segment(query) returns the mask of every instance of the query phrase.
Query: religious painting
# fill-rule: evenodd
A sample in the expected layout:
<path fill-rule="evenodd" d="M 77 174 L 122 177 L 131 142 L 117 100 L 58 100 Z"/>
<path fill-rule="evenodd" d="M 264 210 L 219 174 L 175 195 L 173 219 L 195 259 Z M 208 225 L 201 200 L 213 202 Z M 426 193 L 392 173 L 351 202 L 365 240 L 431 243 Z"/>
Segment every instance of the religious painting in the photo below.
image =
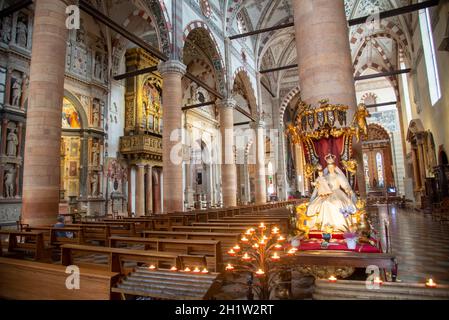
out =
<path fill-rule="evenodd" d="M 70 150 L 70 157 L 78 157 L 79 149 L 79 141 L 76 140 L 78 139 L 71 139 Z"/>
<path fill-rule="evenodd" d="M 71 161 L 69 167 L 69 176 L 74 177 L 78 176 L 77 175 L 77 162 L 75 161 Z"/>
<path fill-rule="evenodd" d="M 157 88 L 152 84 L 148 81 L 146 81 L 143 88 L 143 103 L 147 105 L 149 110 L 157 112 L 159 112 L 161 104 L 160 99 L 160 94 Z"/>
<path fill-rule="evenodd" d="M 62 115 L 62 128 L 69 129 L 77 129 L 81 128 L 81 123 L 79 115 L 77 111 L 73 105 L 70 101 L 64 98 L 63 108 Z"/>

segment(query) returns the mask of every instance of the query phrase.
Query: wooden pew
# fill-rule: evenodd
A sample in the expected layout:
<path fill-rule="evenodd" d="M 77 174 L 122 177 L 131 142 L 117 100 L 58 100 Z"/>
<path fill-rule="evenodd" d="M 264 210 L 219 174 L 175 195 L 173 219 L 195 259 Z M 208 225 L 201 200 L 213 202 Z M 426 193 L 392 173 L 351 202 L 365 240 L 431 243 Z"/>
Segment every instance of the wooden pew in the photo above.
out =
<path fill-rule="evenodd" d="M 83 233 L 84 238 L 84 242 L 98 241 L 103 244 L 106 245 L 111 234 L 110 226 L 105 224 L 73 224 L 70 226 L 81 228 Z"/>
<path fill-rule="evenodd" d="M 197 240 L 175 239 L 146 238 L 110 236 L 109 243 L 110 247 L 118 248 L 120 244 L 135 245 L 143 245 L 144 250 L 152 250 L 160 252 L 174 252 L 186 255 L 197 255 L 206 256 L 208 270 L 216 272 L 221 271 L 222 265 L 222 254 L 220 241 L 212 240 Z"/>
<path fill-rule="evenodd" d="M 127 270 L 124 266 L 124 262 L 132 262 L 149 264 L 153 264 L 160 268 L 165 267 L 169 268 L 175 266 L 180 269 L 186 262 L 183 262 L 183 258 L 195 261 L 195 265 L 189 265 L 192 266 L 198 266 L 205 267 L 207 264 L 205 256 L 182 255 L 178 253 L 170 252 L 165 252 L 136 250 L 117 248 L 67 244 L 61 246 L 61 260 L 63 265 L 83 265 L 91 267 L 96 267 L 106 269 L 112 272 L 118 272 L 121 274 L 126 274 Z M 90 262 L 75 262 L 74 252 L 82 252 L 83 254 L 106 255 L 108 261 L 106 265 L 89 261 Z"/>
<path fill-rule="evenodd" d="M 121 221 L 123 220 L 117 221 L 118 220 L 114 221 L 109 221 L 87 222 L 83 222 L 80 224 L 73 224 L 73 226 L 94 226 L 105 225 L 109 226 L 110 232 L 112 234 L 121 235 L 132 236 L 136 236 L 135 222 L 125 221 Z"/>
<path fill-rule="evenodd" d="M 80 290 L 71 290 L 66 287 L 66 280 L 68 276 L 65 266 L 23 260 L 4 258 L 0 259 L 0 299 L 13 300 L 108 300 L 112 298 L 111 293 L 111 288 L 118 280 L 119 273 L 110 272 L 80 267 Z"/>
<path fill-rule="evenodd" d="M 222 252 L 224 253 L 237 244 L 240 239 L 240 233 L 234 233 L 200 232 L 183 232 L 161 231 L 144 231 L 142 233 L 143 237 L 150 238 L 178 239 L 190 240 L 213 240 L 220 241 L 221 247 Z M 224 254 L 223 258 L 226 256 Z"/>
<path fill-rule="evenodd" d="M 44 242 L 43 232 L 39 232 L 33 231 L 30 232 L 18 231 L 0 230 L 0 237 L 6 235 L 8 238 L 8 254 L 29 252 L 28 251 L 34 252 L 34 259 L 39 260 L 49 258 L 50 254 L 49 249 L 45 247 Z"/>
<path fill-rule="evenodd" d="M 170 231 L 179 232 L 197 232 L 230 233 L 241 233 L 245 232 L 247 228 L 243 227 L 237 227 L 217 226 L 173 226 Z"/>
<path fill-rule="evenodd" d="M 27 227 L 24 229 L 28 232 L 30 231 L 43 232 L 45 242 L 52 246 L 59 246 L 64 243 L 83 244 L 85 240 L 84 239 L 84 233 L 82 228 L 78 227 Z M 71 234 L 71 237 L 63 236 L 64 237 L 59 236 L 64 233 Z"/>

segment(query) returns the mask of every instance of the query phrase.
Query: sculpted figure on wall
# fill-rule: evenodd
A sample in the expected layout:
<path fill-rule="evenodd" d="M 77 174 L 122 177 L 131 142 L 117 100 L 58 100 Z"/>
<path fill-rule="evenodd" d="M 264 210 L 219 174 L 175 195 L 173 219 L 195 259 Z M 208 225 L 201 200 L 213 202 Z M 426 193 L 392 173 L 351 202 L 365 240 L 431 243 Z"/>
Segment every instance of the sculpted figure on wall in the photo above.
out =
<path fill-rule="evenodd" d="M 5 182 L 4 182 L 6 193 L 6 198 L 12 198 L 14 197 L 15 187 L 15 172 L 14 168 L 10 168 L 5 174 Z"/>
<path fill-rule="evenodd" d="M 16 157 L 17 155 L 17 147 L 19 143 L 18 138 L 16 132 L 17 129 L 15 128 L 11 129 L 7 137 L 7 156 L 12 157 Z"/>
<path fill-rule="evenodd" d="M 20 102 L 22 94 L 22 80 L 15 78 L 12 85 L 12 106 L 20 106 Z"/>
<path fill-rule="evenodd" d="M 28 29 L 26 21 L 27 20 L 23 17 L 19 17 L 17 21 L 16 41 L 17 45 L 18 45 L 25 48 L 27 47 Z"/>
<path fill-rule="evenodd" d="M 10 16 L 7 16 L 2 19 L 0 34 L 0 41 L 8 44 L 11 40 L 11 36 L 12 26 L 11 28 L 12 21 Z"/>
<path fill-rule="evenodd" d="M 98 142 L 94 142 L 92 146 L 92 165 L 94 166 L 98 166 L 99 164 L 99 158 L 100 148 Z"/>
<path fill-rule="evenodd" d="M 100 105 L 98 100 L 96 99 L 94 99 L 93 102 L 93 106 L 92 110 L 93 116 L 93 124 L 95 127 L 99 127 L 100 125 Z"/>
<path fill-rule="evenodd" d="M 95 197 L 98 196 L 98 175 L 96 173 L 92 173 L 90 180 L 91 186 L 91 195 Z"/>
<path fill-rule="evenodd" d="M 95 60 L 94 73 L 95 78 L 100 79 L 100 80 L 103 79 L 103 66 L 102 62 L 101 55 L 97 53 L 95 56 Z"/>

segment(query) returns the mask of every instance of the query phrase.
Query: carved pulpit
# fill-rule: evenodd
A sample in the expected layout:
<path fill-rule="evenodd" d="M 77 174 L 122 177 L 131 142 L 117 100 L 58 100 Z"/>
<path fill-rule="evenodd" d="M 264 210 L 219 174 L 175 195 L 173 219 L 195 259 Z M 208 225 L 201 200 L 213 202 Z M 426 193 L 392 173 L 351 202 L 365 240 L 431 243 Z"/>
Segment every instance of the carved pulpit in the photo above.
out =
<path fill-rule="evenodd" d="M 121 137 L 120 142 L 120 152 L 125 155 L 131 164 L 145 163 L 155 166 L 162 166 L 162 103 L 161 99 L 162 95 L 162 78 L 156 70 L 155 72 L 143 74 L 133 77 L 127 78 L 126 83 L 126 93 L 125 97 L 126 101 L 125 114 L 125 136 Z M 135 48 L 127 51 L 126 56 L 126 62 L 127 72 L 130 72 L 158 65 L 158 60 L 140 48 Z"/>

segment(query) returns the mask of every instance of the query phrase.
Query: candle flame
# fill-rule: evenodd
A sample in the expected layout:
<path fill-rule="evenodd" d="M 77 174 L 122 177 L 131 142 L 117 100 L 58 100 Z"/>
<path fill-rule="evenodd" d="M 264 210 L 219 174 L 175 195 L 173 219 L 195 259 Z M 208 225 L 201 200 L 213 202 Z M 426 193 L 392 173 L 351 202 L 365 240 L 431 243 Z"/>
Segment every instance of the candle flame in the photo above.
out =
<path fill-rule="evenodd" d="M 173 271 L 177 271 L 177 268 L 174 266 L 169 270 Z"/>

